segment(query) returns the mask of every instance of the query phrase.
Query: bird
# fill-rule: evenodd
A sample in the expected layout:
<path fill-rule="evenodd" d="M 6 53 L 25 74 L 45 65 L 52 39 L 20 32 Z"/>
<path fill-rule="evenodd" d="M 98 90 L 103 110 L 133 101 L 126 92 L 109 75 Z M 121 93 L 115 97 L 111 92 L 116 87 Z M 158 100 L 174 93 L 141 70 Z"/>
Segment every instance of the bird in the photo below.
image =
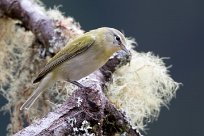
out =
<path fill-rule="evenodd" d="M 131 52 L 126 48 L 127 44 L 125 36 L 118 30 L 114 28 L 106 27 L 102 27 L 90 31 L 83 34 L 83 35 L 79 36 L 66 44 L 58 53 L 51 58 L 34 80 L 33 83 L 39 83 L 36 89 L 26 101 L 20 108 L 20 110 L 28 110 L 33 104 L 43 91 L 53 84 L 57 81 L 66 81 L 71 83 L 81 88 L 85 87 L 77 81 L 84 77 L 85 77 L 92 73 L 104 65 L 113 54 L 118 51 L 121 50 L 125 51 L 129 56 Z"/>

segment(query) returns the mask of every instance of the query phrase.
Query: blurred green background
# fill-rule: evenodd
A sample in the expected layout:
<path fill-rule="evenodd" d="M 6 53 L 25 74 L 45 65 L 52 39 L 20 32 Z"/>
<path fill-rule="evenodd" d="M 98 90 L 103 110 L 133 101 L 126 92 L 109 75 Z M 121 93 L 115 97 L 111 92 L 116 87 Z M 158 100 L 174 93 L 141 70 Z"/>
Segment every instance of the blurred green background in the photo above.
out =
<path fill-rule="evenodd" d="M 105 26 L 113 27 L 124 31 L 126 35 L 136 38 L 139 45 L 136 51 L 143 52 L 151 51 L 153 52 L 161 57 L 170 57 L 171 59 L 164 61 L 168 65 L 172 65 L 174 66 L 170 69 L 172 77 L 177 81 L 183 83 L 183 86 L 178 90 L 176 99 L 171 100 L 170 109 L 162 108 L 161 113 L 157 121 L 148 125 L 147 136 L 204 136 L 203 121 L 204 123 L 204 98 L 203 100 L 204 92 L 203 88 L 204 76 L 204 52 L 203 54 L 204 46 L 204 0 L 100 0 L 102 1 L 94 0 L 43 0 L 43 1 L 47 7 L 52 7 L 55 5 L 63 5 L 59 9 L 64 12 L 65 15 L 74 17 L 76 21 L 80 23 L 83 29 L 87 31 L 98 27 Z M 0 135 L 6 134 L 6 127 L 9 120 L 7 114 L 0 113 Z M 6 102 L 1 96 L 0 101 L 0 107 Z"/>

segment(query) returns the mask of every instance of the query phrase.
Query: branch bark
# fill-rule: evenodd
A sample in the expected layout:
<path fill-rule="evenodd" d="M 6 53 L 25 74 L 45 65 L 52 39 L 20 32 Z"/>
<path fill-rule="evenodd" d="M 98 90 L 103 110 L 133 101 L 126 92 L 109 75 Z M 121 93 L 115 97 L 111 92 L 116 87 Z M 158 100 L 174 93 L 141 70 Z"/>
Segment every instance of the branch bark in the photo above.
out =
<path fill-rule="evenodd" d="M 22 26 L 24 26 L 26 30 L 28 30 L 32 31 L 38 40 L 44 47 L 43 56 L 47 55 L 44 53 L 49 53 L 48 50 L 49 46 L 51 46 L 57 43 L 58 44 L 64 45 L 65 43 L 65 37 L 63 37 L 59 31 L 57 33 L 55 30 L 55 25 L 54 21 L 49 18 L 42 10 L 42 9 L 39 5 L 35 3 L 31 0 L 0 0 L 0 9 L 1 15 L 4 15 L 11 18 L 19 20 L 22 22 Z M 53 39 L 54 37 L 54 41 Z"/>
<path fill-rule="evenodd" d="M 65 135 L 70 134 L 74 135 L 85 134 L 89 134 L 94 133 L 98 135 L 113 135 L 117 133 L 121 133 L 125 132 L 132 136 L 138 136 L 141 134 L 131 127 L 131 126 L 126 119 L 124 114 L 118 110 L 116 108 L 107 98 L 103 92 L 106 88 L 105 83 L 111 80 L 111 76 L 115 69 L 123 65 L 127 64 L 130 58 L 129 58 L 122 53 L 118 53 L 112 58 L 99 70 L 89 75 L 86 79 L 81 81 L 81 83 L 90 88 L 83 89 L 79 89 L 75 90 L 71 96 L 61 106 L 57 108 L 52 112 L 48 113 L 46 116 L 27 127 L 15 134 L 15 136 L 40 135 Z M 27 29 L 32 31 L 36 37 L 47 49 L 50 45 L 50 41 L 55 37 L 55 42 L 64 44 L 66 39 L 59 34 L 55 32 L 56 27 L 53 20 L 49 19 L 49 18 L 45 13 L 41 11 L 39 5 L 36 4 L 29 0 L 0 0 L 0 12 L 5 16 L 22 21 L 23 26 Z M 92 128 L 88 127 L 91 126 Z"/>

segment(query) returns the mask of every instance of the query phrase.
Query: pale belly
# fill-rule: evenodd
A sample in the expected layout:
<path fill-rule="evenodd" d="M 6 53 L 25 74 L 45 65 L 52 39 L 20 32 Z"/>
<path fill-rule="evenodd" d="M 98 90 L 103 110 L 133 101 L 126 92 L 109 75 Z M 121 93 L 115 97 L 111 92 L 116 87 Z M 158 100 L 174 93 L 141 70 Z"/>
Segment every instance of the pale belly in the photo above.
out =
<path fill-rule="evenodd" d="M 54 70 L 57 75 L 58 79 L 59 80 L 72 81 L 76 81 L 90 74 L 95 71 L 101 67 L 106 63 L 110 56 L 106 56 L 105 59 L 102 53 L 97 53 L 90 50 L 88 54 L 89 54 L 88 56 L 83 54 L 79 55 L 78 56 L 71 59 L 65 62 L 61 65 L 56 68 L 56 70 Z M 103 59 L 100 58 L 102 57 Z"/>

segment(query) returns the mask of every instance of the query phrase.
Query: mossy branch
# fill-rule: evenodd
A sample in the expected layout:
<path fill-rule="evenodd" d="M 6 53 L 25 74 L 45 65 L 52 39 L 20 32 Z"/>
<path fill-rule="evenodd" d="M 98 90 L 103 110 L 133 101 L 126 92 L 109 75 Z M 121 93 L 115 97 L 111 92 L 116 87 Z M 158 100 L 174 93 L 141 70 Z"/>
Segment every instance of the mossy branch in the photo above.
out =
<path fill-rule="evenodd" d="M 113 135 L 117 133 L 121 133 L 125 132 L 132 136 L 138 136 L 141 134 L 131 127 L 125 117 L 121 112 L 117 110 L 113 104 L 111 104 L 104 94 L 103 89 L 105 85 L 105 81 L 111 76 L 105 76 L 101 73 L 106 73 L 107 71 L 112 69 L 119 65 L 124 59 L 116 55 L 114 58 L 110 59 L 108 63 L 103 70 L 99 70 L 91 74 L 85 82 L 86 85 L 90 87 L 86 89 L 81 89 L 75 90 L 73 94 L 69 98 L 69 99 L 58 108 L 33 124 L 14 135 L 16 136 L 29 135 L 51 135 L 74 134 L 82 134 L 86 131 L 81 129 L 84 121 L 89 122 L 92 128 L 89 132 L 89 134 L 94 133 L 98 135 Z"/>
<path fill-rule="evenodd" d="M 108 63 L 102 68 L 89 76 L 84 80 L 81 81 L 82 84 L 91 88 L 83 89 L 76 89 L 66 102 L 63 103 L 60 107 L 49 113 L 46 116 L 20 131 L 16 135 L 47 135 L 82 134 L 87 133 L 89 134 L 94 133 L 98 135 L 113 135 L 117 133 L 121 133 L 125 132 L 130 135 L 140 136 L 140 134 L 134 129 L 131 126 L 126 119 L 124 115 L 111 104 L 104 94 L 103 92 L 106 88 L 105 83 L 111 79 L 112 72 L 119 66 L 124 65 L 129 61 L 128 57 L 121 53 L 118 53 L 117 55 L 108 61 Z M 46 49 L 56 44 L 61 44 L 62 45 L 68 40 L 63 36 L 62 31 L 56 31 L 56 26 L 55 22 L 48 17 L 41 9 L 39 5 L 29 0 L 0 0 L 0 11 L 1 15 L 15 19 L 20 20 L 25 28 L 33 32 L 38 40 L 43 44 Z"/>
<path fill-rule="evenodd" d="M 50 19 L 45 13 L 39 5 L 31 0 L 0 0 L 0 9 L 1 15 L 4 15 L 13 19 L 16 19 L 21 21 L 22 22 L 22 26 L 24 26 L 26 30 L 28 30 L 32 31 L 35 35 L 37 39 L 44 47 L 43 56 L 47 55 L 44 53 L 49 53 L 48 50 L 49 46 L 51 46 L 55 44 L 60 44 L 64 45 L 65 43 L 65 37 L 62 37 L 61 32 L 57 31 L 55 31 L 56 28 L 54 20 Z M 52 41 L 52 43 L 49 42 Z M 54 38 L 55 40 L 52 39 Z"/>

